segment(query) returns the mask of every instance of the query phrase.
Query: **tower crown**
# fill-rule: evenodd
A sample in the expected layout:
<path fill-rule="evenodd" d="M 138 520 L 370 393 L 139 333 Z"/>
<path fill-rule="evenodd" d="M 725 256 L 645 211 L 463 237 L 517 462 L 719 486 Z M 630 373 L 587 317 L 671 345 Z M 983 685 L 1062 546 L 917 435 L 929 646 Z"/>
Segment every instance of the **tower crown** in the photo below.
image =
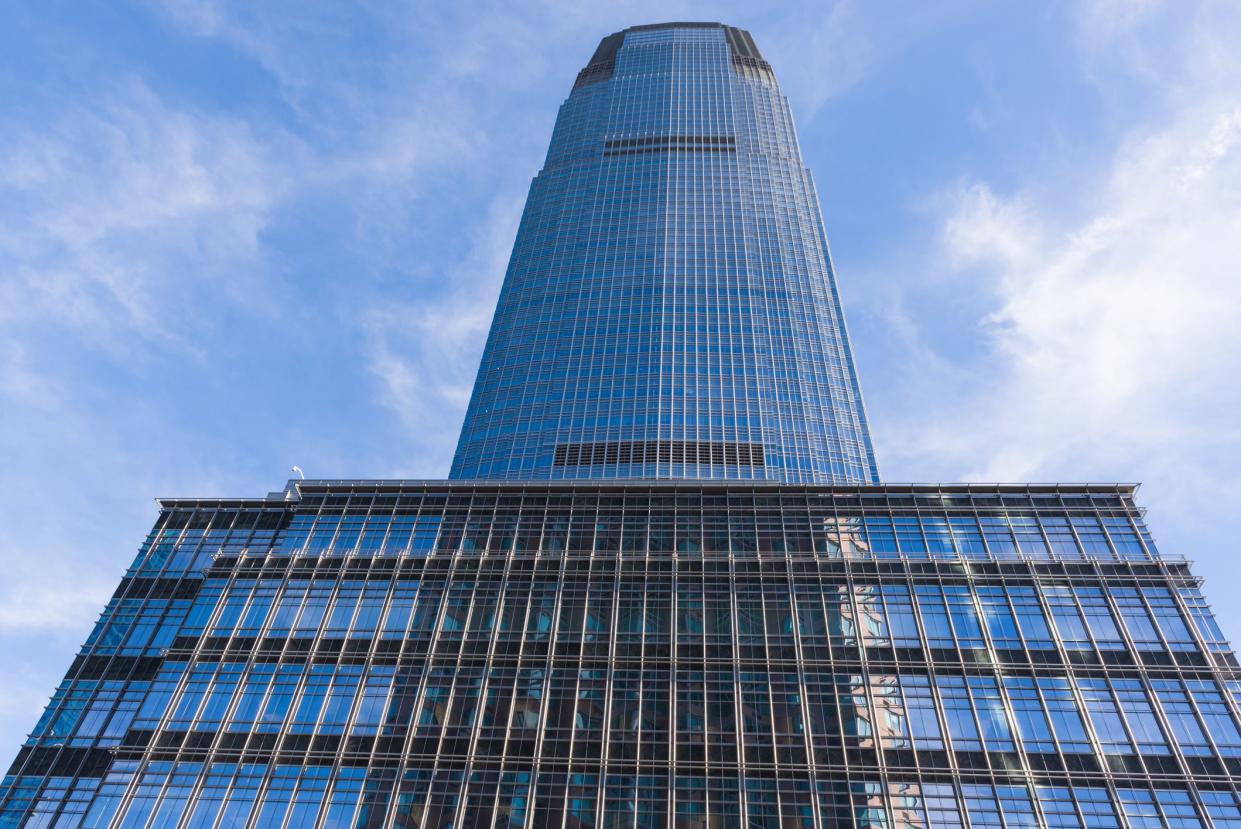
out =
<path fill-rule="evenodd" d="M 666 30 L 702 30 L 707 29 L 722 30 L 733 59 L 742 62 L 750 62 L 770 73 L 770 65 L 764 61 L 752 37 L 748 31 L 715 22 L 669 22 L 634 26 L 604 37 L 586 67 L 579 74 L 574 88 L 609 78 L 614 70 L 616 57 L 628 34 Z"/>

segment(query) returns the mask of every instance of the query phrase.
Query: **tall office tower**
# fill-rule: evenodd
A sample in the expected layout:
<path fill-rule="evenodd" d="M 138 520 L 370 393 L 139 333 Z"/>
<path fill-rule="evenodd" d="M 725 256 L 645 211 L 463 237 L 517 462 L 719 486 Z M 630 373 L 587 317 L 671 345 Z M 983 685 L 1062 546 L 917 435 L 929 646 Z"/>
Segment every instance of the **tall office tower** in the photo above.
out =
<path fill-rule="evenodd" d="M 560 111 L 544 166 L 531 187 L 450 476 L 454 479 L 741 479 L 817 483 L 878 483 L 878 475 L 813 182 L 802 161 L 787 101 L 748 32 L 712 23 L 638 26 L 603 39 Z"/>
<path fill-rule="evenodd" d="M 264 498 L 163 499 L 154 527 L 0 786 L 0 826 L 285 829 L 329 827 L 959 827 L 1241 827 L 1241 672 L 1186 563 L 1156 550 L 1129 485 L 877 485 L 812 198 L 772 76 L 746 33 L 713 24 L 635 28 L 607 38 L 577 82 L 525 219 L 455 468 L 457 481 L 294 481 Z"/>

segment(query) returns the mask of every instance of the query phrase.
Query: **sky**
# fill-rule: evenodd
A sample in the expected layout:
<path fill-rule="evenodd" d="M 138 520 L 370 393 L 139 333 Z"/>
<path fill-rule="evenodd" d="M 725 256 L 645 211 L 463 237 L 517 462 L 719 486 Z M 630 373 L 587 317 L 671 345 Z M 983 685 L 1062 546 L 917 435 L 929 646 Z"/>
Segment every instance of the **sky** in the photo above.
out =
<path fill-rule="evenodd" d="M 437 478 L 446 474 L 529 182 L 541 165 L 558 107 L 601 37 L 632 24 L 715 19 L 750 30 L 788 95 L 818 188 L 885 481 L 1142 482 L 1139 500 L 1163 552 L 1193 558 L 1227 634 L 1241 636 L 1232 520 L 1241 520 L 1241 43 L 1241 3 L 1177 0 L 852 2 L 316 2 L 47 0 L 5 4 L 0 32 L 0 660 L 0 744 L 16 752 L 157 516 L 156 496 L 260 496 L 283 485 L 295 463 L 314 478 Z"/>

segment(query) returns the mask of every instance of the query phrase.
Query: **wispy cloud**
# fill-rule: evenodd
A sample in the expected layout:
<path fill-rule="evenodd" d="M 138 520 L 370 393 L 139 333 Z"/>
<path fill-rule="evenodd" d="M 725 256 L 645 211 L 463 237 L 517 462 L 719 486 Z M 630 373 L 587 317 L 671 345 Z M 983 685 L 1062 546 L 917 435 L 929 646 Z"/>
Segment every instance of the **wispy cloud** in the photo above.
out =
<path fill-rule="evenodd" d="M 190 311 L 181 300 L 197 286 L 183 279 L 187 266 L 211 280 L 216 291 L 235 269 L 224 264 L 254 255 L 256 238 L 278 186 L 269 174 L 262 149 L 244 124 L 171 106 L 138 80 L 132 79 L 93 103 L 72 105 L 53 115 L 51 124 L 11 125 L 3 130 L 4 149 L 0 150 L 0 258 L 8 275 L 0 288 L 0 326 L 10 329 L 61 323 L 67 335 L 95 345 L 123 346 L 128 339 L 180 344 L 189 312 L 170 316 L 160 312 L 170 306 Z"/>
<path fill-rule="evenodd" d="M 1153 106 L 1127 130 L 1103 170 L 1073 170 L 1074 177 L 1056 181 L 1034 178 L 1007 195 L 978 180 L 954 190 L 942 237 L 947 257 L 991 297 L 989 314 L 980 321 L 991 345 L 963 399 L 903 419 L 884 445 L 914 467 L 935 464 L 948 473 L 989 480 L 1088 478 L 1176 481 L 1182 497 L 1218 501 L 1221 493 L 1235 492 L 1235 459 L 1241 451 L 1241 433 L 1234 414 L 1241 402 L 1241 333 L 1235 318 L 1241 303 L 1241 270 L 1233 254 L 1241 224 L 1241 58 L 1212 62 L 1208 73 L 1198 56 L 1220 54 L 1219 44 L 1241 35 L 1238 16 L 1207 21 L 1204 14 L 1186 27 L 1193 36 L 1180 40 L 1182 70 L 1150 89 Z M 1084 49 L 1130 35 L 1157 10 L 1142 8 L 1082 41 Z M 1097 32 L 1100 24 L 1091 16 L 1081 24 Z"/>
<path fill-rule="evenodd" d="M 84 618 L 98 614 L 114 586 L 110 574 L 98 573 L 84 575 L 71 572 L 75 568 L 67 562 L 61 563 L 40 560 L 24 566 L 11 561 L 6 564 L 6 584 L 0 588 L 0 636 L 26 631 L 80 630 Z"/>
<path fill-rule="evenodd" d="M 803 60 L 779 67 L 782 83 L 795 104 L 798 117 L 810 121 L 829 100 L 860 81 L 881 47 L 876 44 L 873 32 L 868 30 L 857 3 L 852 0 L 840 0 L 827 6 L 792 10 L 772 32 L 771 43 L 766 47 L 768 54 L 784 56 L 799 55 Z"/>
<path fill-rule="evenodd" d="M 370 371 L 382 382 L 383 402 L 404 422 L 416 450 L 410 459 L 420 475 L 432 476 L 446 472 L 469 396 L 516 230 L 521 207 L 519 200 L 494 200 L 485 218 L 470 231 L 468 253 L 463 261 L 443 275 L 447 288 L 433 303 L 403 303 L 371 311 L 366 322 L 371 345 Z"/>
<path fill-rule="evenodd" d="M 901 52 L 920 40 L 930 37 L 970 5 L 969 0 L 961 0 L 932 4 L 903 4 L 863 3 L 856 0 L 835 0 L 829 3 L 820 2 L 781 4 L 765 17 L 755 33 L 765 54 L 772 56 L 783 88 L 793 104 L 795 115 L 803 125 L 815 119 L 828 102 L 850 91 L 872 75 L 898 65 Z M 745 26 L 746 12 L 733 25 Z"/>

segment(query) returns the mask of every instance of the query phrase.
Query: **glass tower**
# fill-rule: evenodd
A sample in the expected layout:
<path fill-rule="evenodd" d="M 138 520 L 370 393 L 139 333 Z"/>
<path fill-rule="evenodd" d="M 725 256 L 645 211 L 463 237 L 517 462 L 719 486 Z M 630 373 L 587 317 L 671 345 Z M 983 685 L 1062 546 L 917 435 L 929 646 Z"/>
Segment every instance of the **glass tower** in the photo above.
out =
<path fill-rule="evenodd" d="M 544 166 L 531 188 L 450 475 L 451 479 L 738 479 L 825 483 L 877 483 L 877 470 L 813 181 L 801 158 L 789 106 L 748 32 L 715 24 L 665 24 L 635 27 L 603 39 L 560 111 Z"/>
<path fill-rule="evenodd" d="M 294 481 L 262 498 L 162 499 L 155 524 L 0 784 L 0 828 L 277 829 L 504 827 L 736 827 L 910 829 L 1241 827 L 1241 670 L 1186 561 L 1156 549 L 1131 485 L 877 485 L 814 201 L 770 74 L 746 33 L 716 25 L 676 24 L 632 29 L 607 38 L 579 78 L 523 223 L 451 481 Z M 638 256 L 638 233 L 609 234 L 640 215 L 649 200 L 651 252 Z M 654 113 L 650 127 L 594 127 L 631 110 Z M 611 426 L 612 408 L 634 415 Z"/>

